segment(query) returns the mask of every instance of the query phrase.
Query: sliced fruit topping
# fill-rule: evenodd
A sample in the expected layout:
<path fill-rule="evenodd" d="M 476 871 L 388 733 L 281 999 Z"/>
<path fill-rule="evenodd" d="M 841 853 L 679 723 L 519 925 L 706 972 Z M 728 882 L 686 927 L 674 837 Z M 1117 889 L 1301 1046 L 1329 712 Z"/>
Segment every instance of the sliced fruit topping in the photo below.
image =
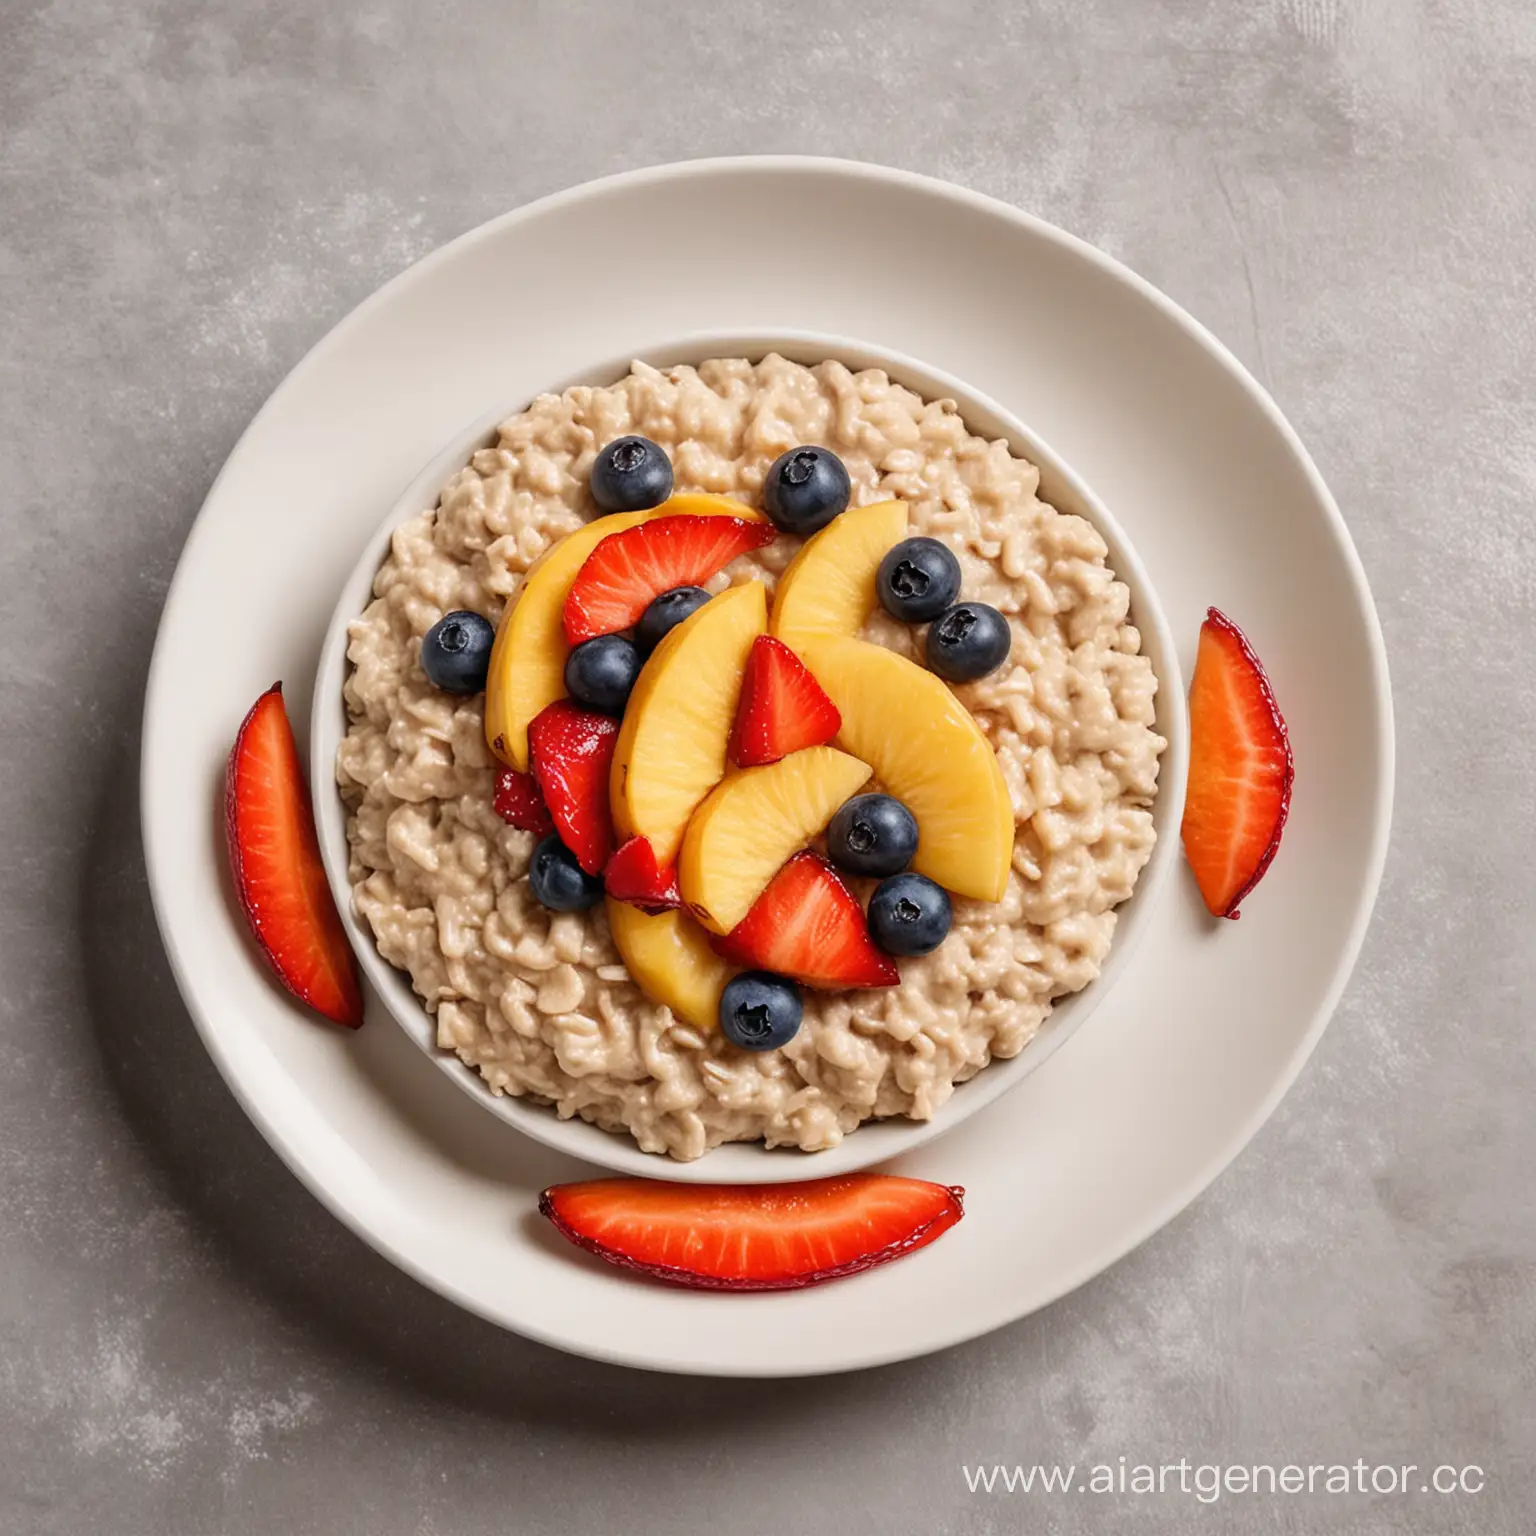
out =
<path fill-rule="evenodd" d="M 685 903 L 705 927 L 718 934 L 728 934 L 743 918 L 786 860 L 826 826 L 836 809 L 870 778 L 869 765 L 829 746 L 804 749 L 768 766 L 732 770 L 710 794 L 689 822 L 679 861 L 680 884 Z"/>
<path fill-rule="evenodd" d="M 533 852 L 528 871 L 530 886 L 535 897 L 546 908 L 556 911 L 582 911 L 593 907 L 604 895 L 603 880 L 584 871 L 573 852 L 553 833 L 542 839 Z"/>
<path fill-rule="evenodd" d="M 895 875 L 881 882 L 871 896 L 868 916 L 869 928 L 875 943 L 888 953 L 903 956 L 925 955 L 938 947 L 948 935 L 952 920 L 951 900 L 944 889 L 922 875 L 909 872 Z"/>
<path fill-rule="evenodd" d="M 604 873 L 606 891 L 613 899 L 631 904 L 653 914 L 682 906 L 675 865 L 659 865 L 649 839 L 637 835 L 624 842 L 610 859 Z"/>
<path fill-rule="evenodd" d="M 724 988 L 719 1007 L 719 1023 L 723 1036 L 737 1048 L 755 1052 L 764 1052 L 781 1048 L 794 1038 L 801 1025 L 803 1009 L 799 991 L 792 981 L 764 970 L 752 970 L 734 977 Z"/>
<path fill-rule="evenodd" d="M 929 668 L 952 683 L 975 681 L 997 669 L 1007 660 L 1011 650 L 1012 636 L 1007 620 L 997 609 L 978 601 L 952 605 L 930 626 L 926 639 L 925 653 Z"/>
<path fill-rule="evenodd" d="M 279 683 L 259 697 L 241 725 L 226 768 L 225 825 L 232 872 L 239 900 L 255 939 L 287 991 L 337 1024 L 356 1029 L 363 1021 L 363 1002 L 355 960 L 329 889 L 320 855 L 310 801 Z"/>
<path fill-rule="evenodd" d="M 528 768 L 527 725 L 540 710 L 565 694 L 564 670 L 568 649 L 562 622 L 566 596 L 586 559 L 604 538 L 654 518 L 669 515 L 745 517 L 763 523 L 765 519 L 736 500 L 706 493 L 688 493 L 673 497 L 656 509 L 618 513 L 592 521 L 554 544 L 531 568 L 500 622 L 486 683 L 485 724 L 487 742 L 498 758 L 521 771 Z"/>
<path fill-rule="evenodd" d="M 1190 696 L 1190 764 L 1182 831 L 1183 845 L 1206 905 L 1215 916 L 1237 919 L 1239 903 L 1251 892 L 1268 869 L 1278 849 L 1289 809 L 1294 767 L 1288 732 L 1263 666 L 1239 628 L 1213 606 L 1202 626 Z"/>
<path fill-rule="evenodd" d="M 540 1211 L 572 1242 L 603 1259 L 686 1287 L 738 1290 L 794 1289 L 856 1273 L 924 1247 L 963 1217 L 963 1189 L 893 1175 L 851 1174 L 826 1179 L 773 1185 L 724 1186 L 613 1178 L 553 1186 L 541 1194 Z"/>
<path fill-rule="evenodd" d="M 766 628 L 766 593 L 761 582 L 750 582 L 721 593 L 670 632 L 647 661 L 629 701 L 613 762 L 612 799 L 617 828 L 623 838 L 641 834 L 649 839 L 661 864 L 676 860 L 690 816 L 725 772 L 727 745 L 736 713 L 745 664 L 754 638 Z"/>
<path fill-rule="evenodd" d="M 673 485 L 672 465 L 665 451 L 650 439 L 637 435 L 628 435 L 611 441 L 598 450 L 590 472 L 589 485 L 594 500 L 601 510 L 609 513 L 653 508 L 670 497 Z"/>
<path fill-rule="evenodd" d="M 936 676 L 887 648 L 856 640 L 825 637 L 809 641 L 803 652 L 807 664 L 838 707 L 844 721 L 836 743 L 868 764 L 886 790 L 904 803 L 917 821 L 919 836 L 911 867 L 955 893 L 983 900 L 998 901 L 1006 890 L 1013 852 L 1015 823 L 1007 786 L 992 748 L 975 719 Z"/>
<path fill-rule="evenodd" d="M 620 726 L 610 717 L 561 699 L 546 707 L 530 724 L 529 737 L 533 776 L 561 839 L 587 875 L 599 876 L 614 849 L 609 796 L 610 771 Z"/>
<path fill-rule="evenodd" d="M 598 520 L 576 530 L 552 546 L 529 570 L 498 628 L 486 685 L 485 728 L 487 741 L 496 756 L 516 769 L 528 770 L 528 724 L 542 709 L 565 694 L 564 669 L 569 649 L 561 622 L 565 598 L 582 564 L 595 546 L 615 529 L 634 525 L 656 514 L 641 510 Z"/>
<path fill-rule="evenodd" d="M 503 766 L 498 771 L 495 787 L 493 805 L 498 815 L 515 828 L 542 836 L 554 830 L 554 823 L 531 774 L 525 773 Z"/>
<path fill-rule="evenodd" d="M 816 446 L 801 446 L 790 450 L 779 457 L 770 468 L 763 484 L 764 505 L 769 516 L 780 529 L 793 534 L 809 535 L 825 527 L 847 508 L 851 492 L 851 481 L 845 465 L 831 450 Z"/>
<path fill-rule="evenodd" d="M 836 708 L 796 654 L 781 641 L 762 634 L 752 643 L 729 749 L 730 759 L 741 767 L 758 766 L 776 761 L 792 752 L 832 741 L 842 721 Z"/>
<path fill-rule="evenodd" d="M 856 636 L 877 604 L 876 575 L 883 556 L 907 535 L 907 506 L 899 501 L 889 501 L 851 509 L 806 543 L 780 577 L 775 594 L 771 633 L 799 652 L 808 639 L 822 635 Z"/>
<path fill-rule="evenodd" d="M 420 654 L 423 669 L 433 686 L 451 693 L 468 695 L 482 691 L 486 682 L 495 633 L 489 621 L 473 611 L 459 610 L 446 615 L 431 627 L 423 638 Z"/>
<path fill-rule="evenodd" d="M 620 635 L 603 635 L 578 645 L 569 653 L 564 670 L 564 680 L 571 697 L 590 708 L 615 716 L 622 714 L 642 666 L 642 658 L 636 646 Z"/>
<path fill-rule="evenodd" d="M 775 532 L 769 524 L 745 518 L 683 515 L 659 517 L 603 540 L 587 558 L 567 596 L 563 620 L 566 637 L 571 645 L 637 625 L 654 599 L 673 588 L 698 585 L 714 576 L 736 557 L 771 542 Z"/>
<path fill-rule="evenodd" d="M 827 839 L 829 856 L 838 867 L 857 876 L 882 877 L 898 873 L 908 866 L 918 847 L 918 824 L 909 809 L 892 796 L 872 793 L 856 796 L 841 807 L 829 823 Z"/>
<path fill-rule="evenodd" d="M 648 655 L 671 630 L 710 600 L 711 595 L 706 589 L 696 586 L 681 586 L 662 593 L 650 602 L 635 628 L 635 641 L 642 653 Z"/>
<path fill-rule="evenodd" d="M 666 1007 L 679 1019 L 707 1034 L 717 1027 L 721 994 L 733 970 L 726 961 L 712 951 L 706 933 L 686 912 L 673 910 L 651 915 L 610 895 L 606 905 L 609 927 L 616 948 L 636 985 L 653 1001 Z"/>
<path fill-rule="evenodd" d="M 829 990 L 884 987 L 897 984 L 901 978 L 895 964 L 874 945 L 860 904 L 831 867 L 815 853 L 807 850 L 793 856 L 775 875 L 744 918 L 729 934 L 713 941 L 716 951 L 737 964 L 783 974 L 812 987 Z"/>
<path fill-rule="evenodd" d="M 961 566 L 955 554 L 939 540 L 928 537 L 915 537 L 901 541 L 886 553 L 878 568 L 876 584 L 879 603 L 893 618 L 909 624 L 925 623 L 935 618 L 959 596 L 962 580 Z"/>

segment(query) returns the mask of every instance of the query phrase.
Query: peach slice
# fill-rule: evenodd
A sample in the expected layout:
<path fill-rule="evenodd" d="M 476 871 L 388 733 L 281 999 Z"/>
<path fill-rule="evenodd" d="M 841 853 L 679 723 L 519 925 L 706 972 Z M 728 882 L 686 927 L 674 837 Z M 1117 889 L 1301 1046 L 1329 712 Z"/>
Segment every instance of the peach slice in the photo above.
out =
<path fill-rule="evenodd" d="M 715 788 L 690 820 L 679 861 L 679 884 L 685 904 L 705 927 L 722 936 L 734 929 L 788 858 L 825 827 L 837 809 L 870 779 L 870 765 L 830 746 L 804 748 L 772 764 L 731 771 Z"/>
<path fill-rule="evenodd" d="M 908 535 L 908 511 L 904 502 L 886 501 L 848 510 L 807 541 L 777 582 L 770 633 L 799 652 L 810 638 L 821 635 L 857 636 L 877 602 L 876 575 L 883 555 Z"/>
<path fill-rule="evenodd" d="M 650 999 L 669 1008 L 678 1018 L 704 1031 L 717 1028 L 720 996 L 734 968 L 714 952 L 703 929 L 688 914 L 674 910 L 653 915 L 609 897 L 605 906 L 613 940 L 633 980 Z"/>
<path fill-rule="evenodd" d="M 903 802 L 917 819 L 920 841 L 911 867 L 958 895 L 998 901 L 1006 890 L 1015 839 L 1015 821 L 1006 783 L 992 748 L 975 719 L 938 677 L 890 649 L 854 639 L 825 636 L 808 641 L 803 652 L 805 663 L 840 711 L 843 723 L 835 740 L 838 747 L 870 764 L 883 789 Z"/>
<path fill-rule="evenodd" d="M 529 570 L 501 621 L 491 656 L 485 694 L 485 731 L 488 744 L 497 757 L 520 772 L 528 769 L 527 726 L 546 705 L 565 696 L 564 667 L 570 649 L 563 630 L 563 609 L 572 584 L 588 556 L 604 538 L 660 516 L 687 514 L 735 517 L 764 522 L 763 514 L 732 498 L 705 493 L 682 493 L 652 509 L 599 517 L 556 542 Z"/>
<path fill-rule="evenodd" d="M 614 756 L 609 796 L 619 837 L 647 836 L 661 865 L 675 860 L 693 811 L 725 774 L 727 750 L 752 641 L 766 628 L 767 600 L 763 583 L 753 580 L 717 595 L 671 631 L 646 661 L 629 699 Z"/>

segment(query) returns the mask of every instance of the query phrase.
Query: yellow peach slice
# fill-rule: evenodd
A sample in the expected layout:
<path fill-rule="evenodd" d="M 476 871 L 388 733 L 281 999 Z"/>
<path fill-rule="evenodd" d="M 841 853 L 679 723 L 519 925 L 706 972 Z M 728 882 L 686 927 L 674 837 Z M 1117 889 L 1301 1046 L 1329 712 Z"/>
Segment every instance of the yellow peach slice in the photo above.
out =
<path fill-rule="evenodd" d="M 734 499 L 706 493 L 681 493 L 653 509 L 599 517 L 556 542 L 529 570 L 501 621 L 490 660 L 484 706 L 486 740 L 495 756 L 522 772 L 528 769 L 527 724 L 548 704 L 565 696 L 564 669 L 569 650 L 561 623 L 565 601 L 583 563 L 603 538 L 658 517 L 672 515 L 720 515 L 764 522 L 763 514 Z"/>
<path fill-rule="evenodd" d="M 646 662 L 630 696 L 614 753 L 610 783 L 611 808 L 621 839 L 641 834 L 650 840 L 659 864 L 675 860 L 691 815 L 725 772 L 727 747 L 738 704 L 747 656 L 754 639 L 766 629 L 767 602 L 764 584 L 754 580 L 720 593 L 668 633 Z"/>
<path fill-rule="evenodd" d="M 882 557 L 908 534 L 908 512 L 904 502 L 886 501 L 848 510 L 807 541 L 777 582 L 770 633 L 797 651 L 811 638 L 821 635 L 856 636 L 876 604 L 876 576 Z"/>
<path fill-rule="evenodd" d="M 716 1028 L 721 992 L 734 969 L 712 950 L 704 931 L 688 914 L 676 910 L 650 915 L 633 906 L 608 897 L 605 907 L 614 944 L 636 984 L 654 1001 L 667 1007 L 680 1019 L 704 1031 Z"/>
<path fill-rule="evenodd" d="M 904 802 L 917 821 L 920 841 L 911 867 L 958 895 L 996 902 L 1004 895 L 1011 865 L 1016 827 L 1007 786 L 993 750 L 977 722 L 940 678 L 890 649 L 854 639 L 823 637 L 808 641 L 803 654 L 807 666 L 838 708 L 843 721 L 835 744 L 869 763 L 884 790 Z"/>
<path fill-rule="evenodd" d="M 831 747 L 821 746 L 797 751 L 772 764 L 731 771 L 715 788 L 690 820 L 679 860 L 679 881 L 683 900 L 701 923 L 716 934 L 726 934 L 738 924 L 786 860 L 826 826 L 837 809 L 872 776 L 867 763 Z"/>

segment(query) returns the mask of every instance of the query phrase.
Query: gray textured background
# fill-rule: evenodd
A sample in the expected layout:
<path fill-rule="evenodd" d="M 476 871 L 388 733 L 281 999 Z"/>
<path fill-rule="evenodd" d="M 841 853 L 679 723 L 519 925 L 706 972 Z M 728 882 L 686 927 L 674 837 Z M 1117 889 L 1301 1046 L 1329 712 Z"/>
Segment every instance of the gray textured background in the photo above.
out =
<path fill-rule="evenodd" d="M 1521 0 L 1088 0 L 854 8 L 807 0 L 653 4 L 643 26 L 619 0 L 469 4 L 4 3 L 0 10 L 0 740 L 0 1009 L 0 1531 L 26 1533 L 647 1531 L 915 1531 L 1524 1533 L 1535 1527 L 1533 1104 L 1533 644 L 1536 640 L 1536 9 Z M 1225 337 L 1287 409 L 1340 499 L 1375 587 L 1393 664 L 1400 738 L 1399 814 L 1378 916 L 1347 998 L 1307 1073 L 1246 1155 L 1194 1208 L 1118 1268 L 1044 1314 L 949 1354 L 848 1379 L 749 1386 L 648 1377 L 567 1359 L 464 1317 L 393 1270 L 321 1212 L 246 1123 L 200 1049 L 172 985 L 149 914 L 136 822 L 136 735 L 149 646 L 178 549 L 209 483 L 249 416 L 310 344 L 378 284 L 445 239 L 527 199 L 603 172 L 699 154 L 773 150 L 842 153 L 947 176 L 1041 213 L 1125 259 Z M 1478 1463 L 1489 1481 L 1477 1498 L 1234 1499 L 1205 1514 L 1184 1500 L 968 1496 L 962 1462 L 1177 1459 Z"/>

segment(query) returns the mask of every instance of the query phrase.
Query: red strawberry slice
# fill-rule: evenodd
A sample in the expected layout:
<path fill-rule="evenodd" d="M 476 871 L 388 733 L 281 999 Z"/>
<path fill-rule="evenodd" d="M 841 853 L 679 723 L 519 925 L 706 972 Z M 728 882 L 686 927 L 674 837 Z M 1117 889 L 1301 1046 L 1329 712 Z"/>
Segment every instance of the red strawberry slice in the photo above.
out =
<path fill-rule="evenodd" d="M 862 1271 L 928 1245 L 962 1218 L 964 1189 L 892 1175 L 852 1174 L 807 1182 L 740 1186 L 684 1184 L 645 1179 L 610 1178 L 553 1186 L 542 1193 L 538 1208 L 568 1240 L 609 1262 L 685 1287 L 742 1291 L 802 1288 Z"/>
<path fill-rule="evenodd" d="M 893 960 L 876 946 L 869 933 L 863 909 L 832 867 L 809 849 L 793 856 L 769 883 L 740 923 L 726 936 L 711 941 L 717 952 L 733 963 L 784 974 L 813 987 L 830 990 L 898 985 L 901 977 Z"/>
<path fill-rule="evenodd" d="M 529 744 L 532 775 L 558 833 L 585 872 L 595 876 L 603 870 L 614 848 L 609 798 L 609 772 L 619 729 L 617 719 L 579 707 L 567 699 L 549 705 L 529 724 Z"/>
<path fill-rule="evenodd" d="M 310 801 L 279 683 L 261 695 L 242 723 L 227 764 L 225 794 L 226 837 L 235 886 L 253 935 L 287 991 L 339 1025 L 356 1029 L 363 1021 L 363 1001 L 354 957 L 327 883 L 319 851 Z"/>
<path fill-rule="evenodd" d="M 729 748 L 730 757 L 741 768 L 776 762 L 793 751 L 830 742 L 842 726 L 840 712 L 794 651 L 780 640 L 759 635 L 750 651 Z"/>
<path fill-rule="evenodd" d="M 633 627 L 654 598 L 676 587 L 703 584 L 739 555 L 772 542 L 776 531 L 770 523 L 723 516 L 673 515 L 656 518 L 602 539 L 582 565 L 566 599 L 563 620 L 567 641 L 574 646 L 594 637 Z"/>
<path fill-rule="evenodd" d="M 1262 665 L 1239 628 L 1213 607 L 1202 627 L 1190 697 L 1191 754 L 1182 835 L 1185 851 L 1208 909 L 1217 917 L 1238 918 L 1238 904 L 1254 889 L 1276 855 L 1288 812 L 1294 769 L 1287 728 Z"/>
<path fill-rule="evenodd" d="M 610 859 L 604 872 L 605 889 L 609 896 L 653 914 L 682 907 L 676 865 L 659 866 L 651 841 L 643 836 L 634 836 L 623 843 Z"/>
<path fill-rule="evenodd" d="M 502 765 L 497 774 L 494 795 L 494 809 L 500 817 L 514 827 L 541 837 L 554 830 L 554 822 L 532 776 Z"/>

